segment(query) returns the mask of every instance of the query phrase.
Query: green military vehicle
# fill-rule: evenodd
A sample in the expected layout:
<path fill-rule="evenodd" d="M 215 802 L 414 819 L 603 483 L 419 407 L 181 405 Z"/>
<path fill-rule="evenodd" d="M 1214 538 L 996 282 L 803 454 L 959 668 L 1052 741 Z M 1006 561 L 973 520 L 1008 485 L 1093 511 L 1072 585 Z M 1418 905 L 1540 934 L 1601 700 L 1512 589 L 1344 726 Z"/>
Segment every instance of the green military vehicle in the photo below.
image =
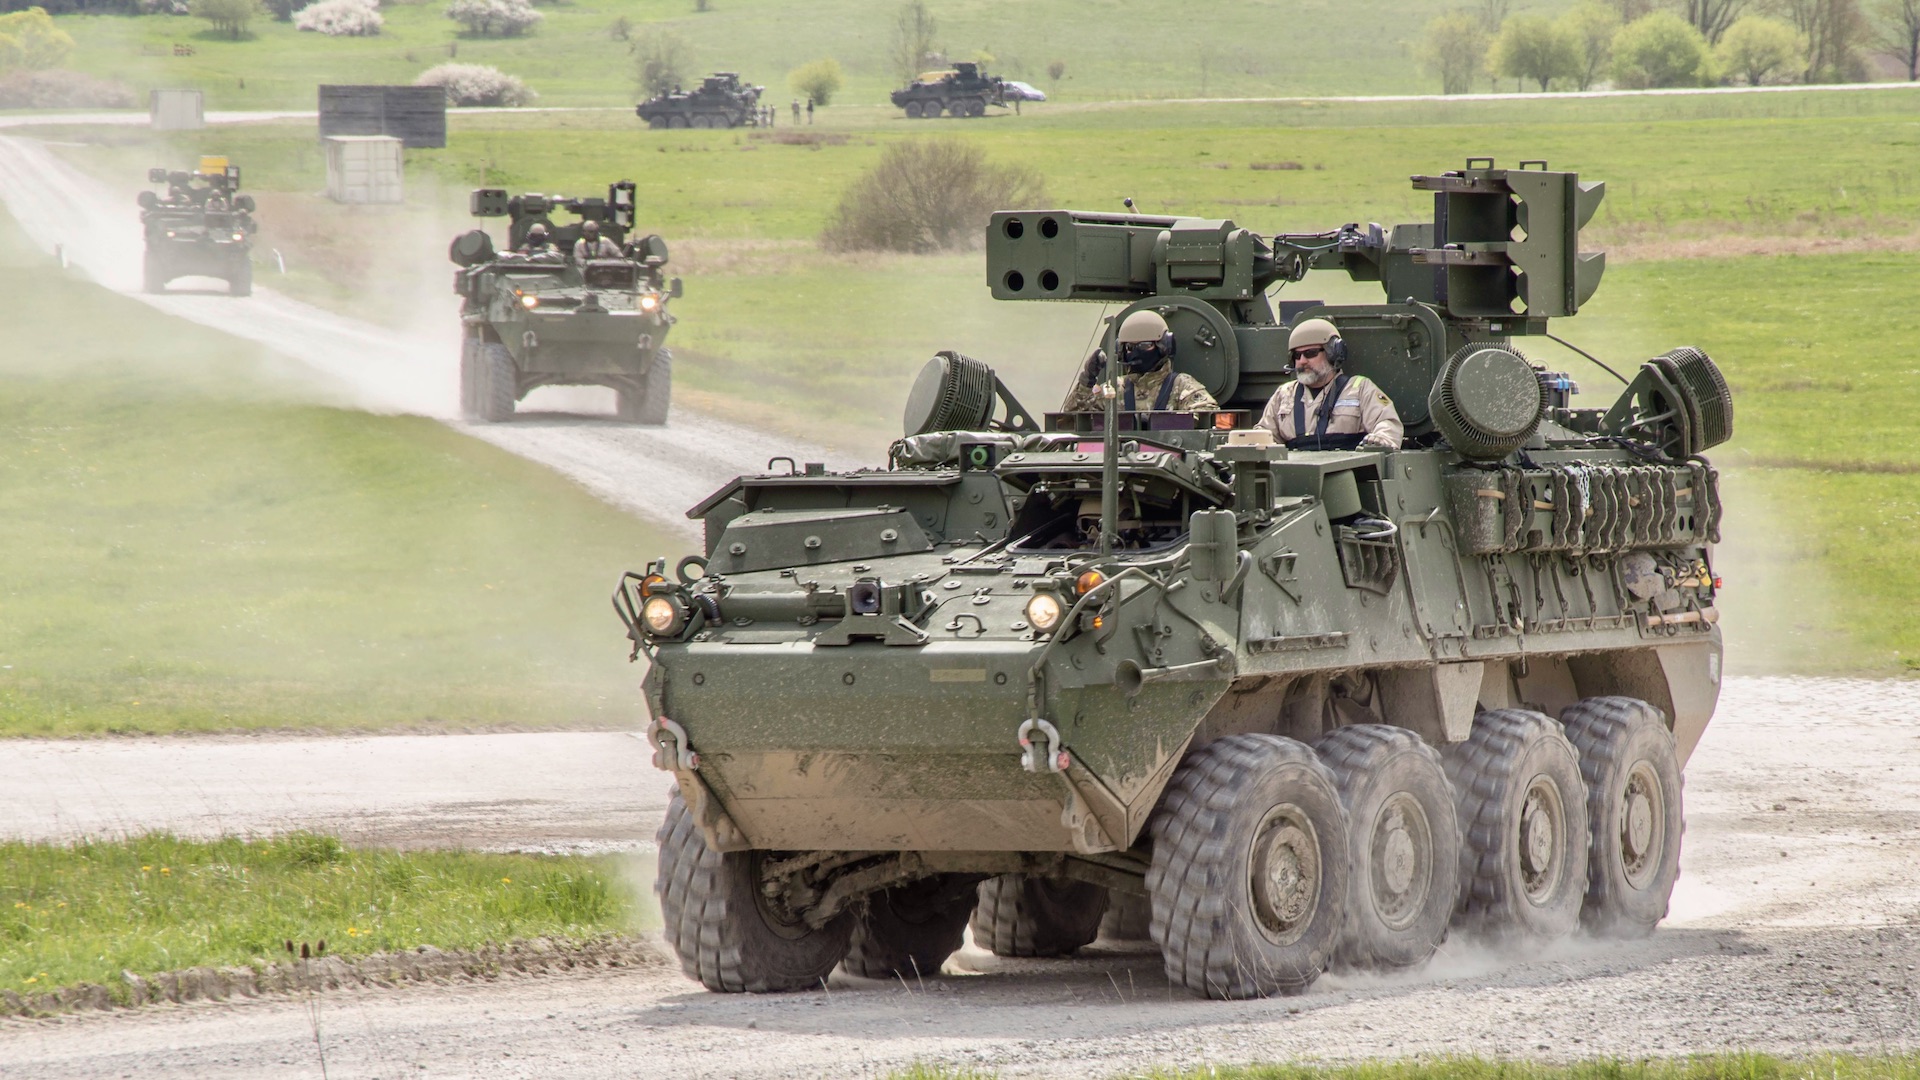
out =
<path fill-rule="evenodd" d="M 764 87 L 744 83 L 734 72 L 717 72 L 706 77 L 699 86 L 690 91 L 675 90 L 654 97 L 636 106 L 636 114 L 653 129 L 728 128 L 758 125 L 760 100 Z"/>
<path fill-rule="evenodd" d="M 974 62 L 956 62 L 950 69 L 923 73 L 912 83 L 891 93 L 890 100 L 911 119 L 936 118 L 945 113 L 957 118 L 975 118 L 983 116 L 989 106 L 1008 107 L 1010 83 L 988 75 Z M 1013 97 L 1025 101 L 1029 95 L 1045 96 L 1022 85 L 1023 89 L 1014 91 Z"/>
<path fill-rule="evenodd" d="M 253 196 L 239 192 L 241 171 L 224 157 L 204 156 L 194 172 L 153 168 L 148 171 L 148 182 L 167 185 L 167 196 L 144 190 L 138 196 L 144 234 L 143 289 L 149 293 L 163 293 L 174 279 L 191 276 L 223 278 L 232 296 L 250 296 L 252 289 L 251 240 L 258 227 L 252 216 L 256 206 Z"/>
<path fill-rule="evenodd" d="M 1214 413 L 1124 412 L 1110 383 L 1103 412 L 1033 416 L 979 360 L 943 352 L 921 372 L 888 467 L 837 473 L 813 466 L 738 478 L 689 512 L 705 524 L 705 553 L 628 575 L 614 598 L 646 672 L 654 761 L 678 781 L 659 839 L 658 888 L 668 936 L 689 975 L 716 991 L 772 991 L 816 985 L 835 968 L 878 978 L 935 972 L 972 925 L 975 942 L 1004 955 L 1064 955 L 1093 940 L 1105 907 L 1140 907 L 1171 983 L 1216 999 L 1302 992 L 1329 965 L 1386 970 L 1422 964 L 1450 930 L 1540 943 L 1574 932 L 1644 935 L 1665 916 L 1681 850 L 1681 771 L 1717 703 L 1722 658 L 1712 554 L 1722 516 L 1716 471 L 1700 454 L 1732 434 L 1730 393 L 1707 354 L 1687 347 L 1645 361 L 1610 408 L 1576 407 L 1571 382 L 1519 351 L 1592 296 L 1605 262 L 1576 244 L 1604 189 L 1534 161 L 1512 170 L 1478 158 L 1459 171 L 1411 179 L 1435 200 L 1430 221 L 1262 236 L 1223 220 L 1053 211 L 996 212 L 987 232 L 987 282 L 1000 300 L 1094 300 L 1117 306 L 1106 333 L 1140 309 L 1165 317 L 1176 368 L 1203 382 L 1220 404 Z M 1316 317 L 1336 324 L 1346 373 L 1366 375 L 1397 403 L 1407 436 L 1398 450 L 1288 450 L 1257 419 L 1288 373 L 1288 327 Z M 1337 305 L 1269 298 L 1316 271 L 1381 283 L 1381 303 Z"/>
<path fill-rule="evenodd" d="M 508 250 L 498 251 L 484 228 L 462 233 L 451 244 L 450 257 L 458 266 L 454 289 L 462 298 L 461 396 L 463 413 L 471 419 L 497 423 L 511 418 L 520 399 L 538 386 L 595 384 L 616 390 L 618 418 L 642 424 L 666 424 L 671 400 L 671 354 L 664 342 L 674 321 L 668 303 L 682 294 L 681 279 L 662 277 L 669 250 L 658 235 L 635 236 L 634 183 L 623 181 L 610 185 L 606 197 L 572 198 L 534 194 L 510 196 L 502 189 L 477 189 L 469 197 L 473 216 L 510 218 Z M 576 245 L 591 228 L 607 248 L 576 259 Z M 529 250 L 529 237 L 545 235 L 542 250 Z M 557 225 L 551 216 L 564 210 L 576 218 Z"/>

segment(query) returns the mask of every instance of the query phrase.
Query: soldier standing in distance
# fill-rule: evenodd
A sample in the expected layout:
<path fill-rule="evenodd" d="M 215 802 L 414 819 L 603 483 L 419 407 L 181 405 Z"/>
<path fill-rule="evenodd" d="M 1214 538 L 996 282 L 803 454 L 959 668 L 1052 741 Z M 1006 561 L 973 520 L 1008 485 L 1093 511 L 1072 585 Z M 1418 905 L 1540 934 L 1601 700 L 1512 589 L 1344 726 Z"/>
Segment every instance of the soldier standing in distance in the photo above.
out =
<path fill-rule="evenodd" d="M 1193 376 L 1173 371 L 1174 339 L 1164 318 L 1151 310 L 1141 310 L 1126 317 L 1117 334 L 1117 347 L 1121 355 L 1120 410 L 1197 412 L 1218 409 L 1216 400 Z M 1104 408 L 1097 391 L 1106 374 L 1106 356 L 1097 350 L 1083 365 L 1061 408 L 1065 412 L 1094 412 Z"/>
<path fill-rule="evenodd" d="M 801 118 L 801 106 L 798 98 L 794 98 L 791 106 L 793 121 L 797 126 Z"/>
<path fill-rule="evenodd" d="M 806 112 L 807 122 L 810 126 L 814 122 L 815 100 L 810 96 L 807 100 L 806 105 Z"/>
<path fill-rule="evenodd" d="M 1324 319 L 1309 319 L 1294 327 L 1289 336 L 1289 353 L 1296 379 L 1280 386 L 1265 407 L 1259 423 L 1291 450 L 1399 449 L 1403 436 L 1403 425 L 1389 396 L 1365 376 L 1345 374 L 1346 346 L 1334 324 Z"/>

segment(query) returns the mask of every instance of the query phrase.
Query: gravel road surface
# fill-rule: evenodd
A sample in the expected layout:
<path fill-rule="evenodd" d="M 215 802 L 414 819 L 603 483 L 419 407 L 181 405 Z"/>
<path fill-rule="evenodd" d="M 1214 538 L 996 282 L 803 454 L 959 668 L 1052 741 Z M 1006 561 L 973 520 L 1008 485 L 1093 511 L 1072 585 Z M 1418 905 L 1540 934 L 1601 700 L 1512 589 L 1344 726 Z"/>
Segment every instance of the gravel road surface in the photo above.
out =
<path fill-rule="evenodd" d="M 907 985 L 837 978 L 826 992 L 760 997 L 710 995 L 665 966 L 589 976 L 505 978 L 496 983 L 330 993 L 321 998 L 321 1029 L 330 1077 L 754 1077 L 879 1075 L 913 1060 L 977 1066 L 1012 1075 L 1087 1076 L 1141 1068 L 1308 1056 L 1330 1059 L 1434 1053 L 1524 1054 L 1551 1058 L 1743 1049 L 1920 1048 L 1920 683 L 1763 678 L 1729 680 L 1719 714 L 1688 768 L 1685 870 L 1668 923 L 1649 940 L 1627 943 L 1572 942 L 1523 957 L 1451 943 L 1428 969 L 1394 978 L 1327 977 L 1303 998 L 1243 1003 L 1200 1003 L 1168 988 L 1150 951 L 1109 947 L 1066 961 L 1004 961 L 969 948 L 950 962 L 949 975 Z M 313 1029 L 302 1001 L 265 999 L 0 1023 L 0 1074 L 52 1078 L 317 1076 Z M 396 762 L 361 789 L 370 807 L 418 806 L 413 839 L 396 819 L 391 840 L 432 842 L 434 797 L 383 802 L 382 789 L 437 753 L 383 748 L 513 738 L 521 762 L 546 761 L 491 793 L 537 791 L 545 801 L 509 812 L 533 847 L 580 835 L 558 825 L 622 803 L 658 807 L 658 779 L 627 766 L 636 749 L 610 743 L 623 765 L 577 768 L 565 741 L 619 736 L 546 735 L 351 739 Z M 269 775 L 297 770 L 310 745 L 294 740 L 214 740 L 208 753 L 165 750 L 208 740 L 64 743 L 59 755 L 97 750 L 120 773 L 141 768 L 129 755 L 165 752 L 192 777 L 153 797 L 170 804 L 182 790 L 240 791 L 216 777 L 222 752 Z M 288 828 L 316 804 L 314 824 L 332 823 L 345 798 L 294 787 L 253 814 L 239 793 L 212 800 L 228 828 Z M 77 818 L 97 795 L 78 760 L 56 768 L 38 750 L 38 771 L 0 773 L 0 784 L 40 775 L 37 800 L 55 800 Z M 131 790 L 93 815 L 125 829 L 149 810 Z M 45 832 L 13 799 L 0 813 L 5 832 Z M 626 811 L 636 842 L 650 833 L 653 812 Z M 487 826 L 488 842 L 514 843 L 506 827 Z M 447 800 L 487 799 L 475 782 Z"/>
<path fill-rule="evenodd" d="M 457 302 L 448 292 L 442 335 L 413 337 L 326 311 L 262 287 L 249 298 L 229 298 L 222 287 L 195 291 L 189 278 L 165 295 L 140 292 L 142 233 L 133 189 L 113 190 L 62 161 L 39 141 L 15 136 L 0 137 L 0 201 L 39 247 L 55 252 L 99 283 L 161 310 L 263 345 L 306 367 L 313 392 L 328 401 L 379 412 L 412 413 L 440 418 L 464 432 L 552 468 L 613 505 L 652 520 L 687 541 L 699 540 L 699 528 L 683 512 L 737 475 L 764 471 L 775 454 L 849 468 L 849 457 L 680 408 L 667 428 L 636 427 L 589 415 L 534 410 L 504 424 L 469 424 L 456 419 L 459 339 Z M 584 408 L 611 413 L 612 395 L 593 390 L 536 390 L 526 403 L 531 409 Z M 421 252 L 426 265 L 445 267 L 443 250 Z"/>

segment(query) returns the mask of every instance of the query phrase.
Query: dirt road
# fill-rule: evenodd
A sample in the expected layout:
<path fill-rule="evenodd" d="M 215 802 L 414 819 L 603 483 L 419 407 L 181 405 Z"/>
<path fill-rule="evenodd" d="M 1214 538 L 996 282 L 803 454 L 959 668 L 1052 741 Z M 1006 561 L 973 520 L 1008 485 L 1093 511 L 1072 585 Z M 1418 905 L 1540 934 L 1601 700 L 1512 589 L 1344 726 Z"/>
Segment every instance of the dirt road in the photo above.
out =
<path fill-rule="evenodd" d="M 837 978 L 827 992 L 761 997 L 709 995 L 666 966 L 616 974 L 326 994 L 319 1013 L 329 1076 L 746 1077 L 877 1075 L 914 1060 L 984 1067 L 1012 1075 L 1087 1076 L 1132 1069 L 1305 1056 L 1340 1058 L 1464 1052 L 1559 1057 L 1747 1049 L 1920 1047 L 1920 684 L 1763 678 L 1729 680 L 1720 712 L 1688 768 L 1685 869 L 1668 924 L 1650 940 L 1626 944 L 1571 941 L 1542 955 L 1508 956 L 1451 943 L 1427 970 L 1394 978 L 1327 977 L 1305 998 L 1232 1004 L 1196 1002 L 1168 988 L 1150 951 L 1100 948 L 1072 961 L 1002 961 L 968 948 L 950 964 L 951 975 L 906 985 Z M 301 1001 L 268 999 L 0 1023 L 0 1076 L 52 1077 L 317 1075 L 310 1015 Z M 592 774 L 524 777 L 553 801 L 525 815 L 562 821 L 658 790 L 620 765 Z M 235 802 L 228 824 L 274 828 Z M 529 836 L 556 836 L 551 823 L 530 825 Z"/>
<path fill-rule="evenodd" d="M 620 424 L 600 416 L 535 411 L 503 424 L 468 424 L 457 420 L 458 308 L 449 291 L 439 334 L 412 337 L 328 312 L 261 287 L 246 299 L 182 288 L 158 297 L 139 292 L 142 234 L 132 192 L 110 189 L 68 165 L 35 140 L 0 136 L 0 200 L 40 248 L 57 252 L 93 280 L 174 315 L 262 344 L 312 371 L 311 392 L 326 401 L 381 412 L 415 413 L 443 419 L 467 433 L 556 470 L 617 507 L 651 519 L 685 539 L 698 540 L 699 532 L 683 511 L 738 474 L 764 471 L 775 454 L 851 467 L 846 456 L 750 429 L 717 417 L 676 409 L 671 426 L 653 429 Z M 611 396 L 589 391 L 536 391 L 527 404 L 533 409 L 572 408 L 605 397 L 604 412 L 611 412 Z M 423 265 L 443 266 L 443 251 L 422 251 Z"/>

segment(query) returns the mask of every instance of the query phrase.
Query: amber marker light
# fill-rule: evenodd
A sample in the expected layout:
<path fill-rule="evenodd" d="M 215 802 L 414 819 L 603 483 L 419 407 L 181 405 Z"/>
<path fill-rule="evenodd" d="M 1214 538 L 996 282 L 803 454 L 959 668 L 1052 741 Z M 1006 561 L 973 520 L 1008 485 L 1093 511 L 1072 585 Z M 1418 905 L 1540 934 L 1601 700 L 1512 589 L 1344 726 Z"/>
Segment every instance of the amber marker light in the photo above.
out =
<path fill-rule="evenodd" d="M 642 599 L 651 597 L 655 589 L 666 584 L 666 578 L 660 574 L 650 574 L 642 579 L 639 588 Z"/>
<path fill-rule="evenodd" d="M 1106 581 L 1105 575 L 1096 570 L 1089 570 L 1079 575 L 1076 581 L 1076 592 L 1080 595 L 1085 595 L 1101 585 Z"/>

